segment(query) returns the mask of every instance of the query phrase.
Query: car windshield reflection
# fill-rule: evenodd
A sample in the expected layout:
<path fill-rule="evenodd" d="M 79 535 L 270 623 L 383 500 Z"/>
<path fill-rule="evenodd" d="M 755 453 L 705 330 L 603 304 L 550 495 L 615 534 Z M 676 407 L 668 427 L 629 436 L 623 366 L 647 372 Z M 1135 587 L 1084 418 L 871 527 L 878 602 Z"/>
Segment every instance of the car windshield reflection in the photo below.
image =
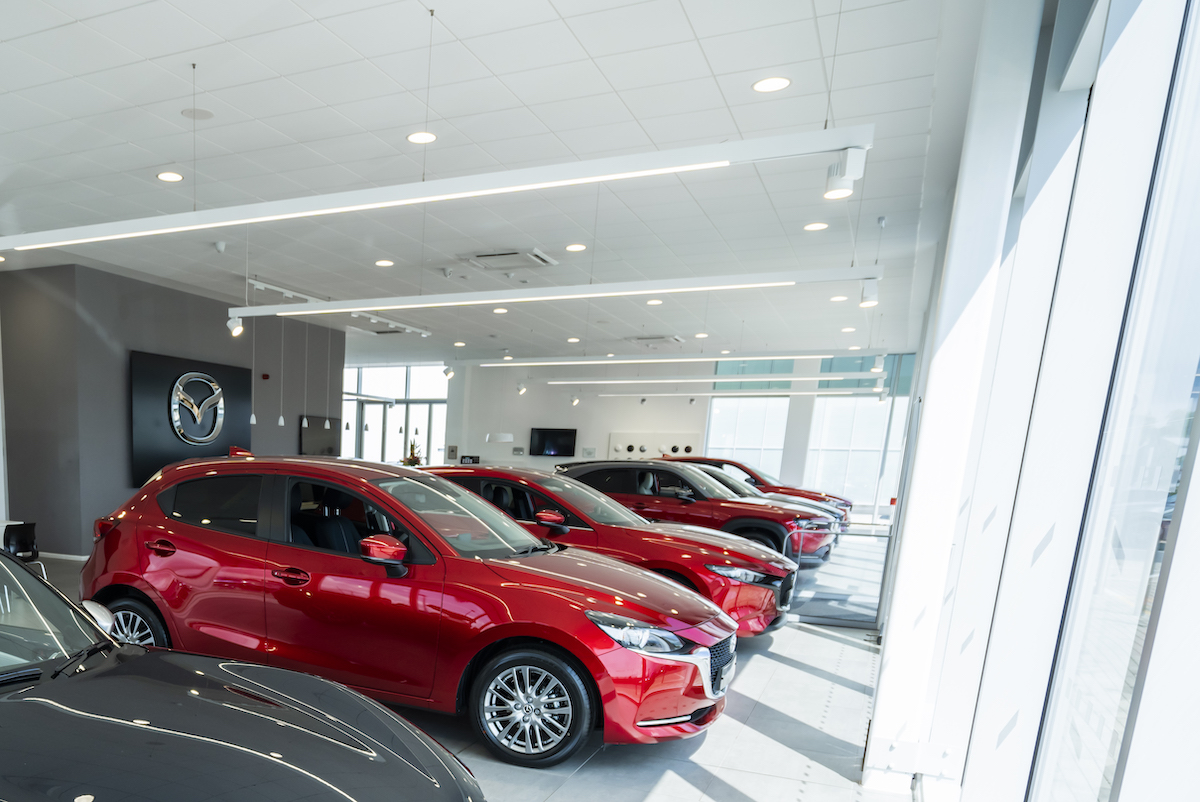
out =
<path fill-rule="evenodd" d="M 481 558 L 508 557 L 521 553 L 529 553 L 542 542 L 509 517 L 481 498 L 448 481 L 431 475 L 379 479 L 376 484 L 424 521 L 461 555 Z"/>
<path fill-rule="evenodd" d="M 6 558 L 0 558 L 0 676 L 25 669 L 37 667 L 42 663 L 74 654 L 105 637 L 91 621 L 74 609 L 23 567 Z"/>

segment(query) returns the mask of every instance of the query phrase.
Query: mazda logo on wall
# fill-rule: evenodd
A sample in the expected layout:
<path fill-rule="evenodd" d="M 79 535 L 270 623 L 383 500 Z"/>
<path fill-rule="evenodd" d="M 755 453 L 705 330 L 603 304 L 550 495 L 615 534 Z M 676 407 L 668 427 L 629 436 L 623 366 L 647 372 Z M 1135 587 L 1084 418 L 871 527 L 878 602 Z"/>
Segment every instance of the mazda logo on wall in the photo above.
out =
<path fill-rule="evenodd" d="M 198 446 L 213 442 L 219 435 L 224 424 L 225 407 L 223 390 L 216 380 L 206 373 L 198 372 L 189 372 L 180 376 L 175 382 L 170 395 L 170 412 L 172 425 L 177 436 L 186 443 Z M 189 385 L 206 385 L 212 392 L 198 404 L 188 390 Z M 208 433 L 200 434 L 191 433 L 184 428 L 184 419 L 181 408 L 187 411 L 197 427 Z M 211 426 L 205 424 L 211 410 Z"/>

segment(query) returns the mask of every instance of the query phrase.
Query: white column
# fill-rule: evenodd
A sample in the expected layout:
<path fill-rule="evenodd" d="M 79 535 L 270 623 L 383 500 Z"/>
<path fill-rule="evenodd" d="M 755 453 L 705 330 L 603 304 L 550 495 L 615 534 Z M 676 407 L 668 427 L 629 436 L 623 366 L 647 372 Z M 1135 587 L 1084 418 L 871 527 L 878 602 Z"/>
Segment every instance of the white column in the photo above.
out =
<path fill-rule="evenodd" d="M 988 0 L 985 6 L 979 48 L 939 300 L 926 335 L 933 338 L 920 427 L 901 525 L 897 566 L 874 715 L 864 765 L 864 786 L 906 792 L 913 776 L 941 763 L 943 750 L 928 741 L 929 686 L 935 670 L 945 602 L 943 597 L 957 535 L 969 511 L 968 466 L 978 442 L 978 425 L 990 375 L 989 344 L 1001 320 L 995 299 L 1042 9 L 1041 0 Z"/>
<path fill-rule="evenodd" d="M 806 463 L 815 404 L 815 396 L 794 396 L 790 399 L 783 446 L 783 453 L 780 478 L 786 485 L 803 486 Z M 820 374 L 820 363 L 816 360 L 797 360 L 794 366 L 794 373 L 816 375 Z M 798 389 L 815 389 L 817 382 L 793 382 L 792 387 Z"/>
<path fill-rule="evenodd" d="M 4 381 L 2 351 L 2 343 L 0 343 L 0 519 L 6 519 L 8 511 L 8 491 L 6 461 L 7 457 L 6 440 L 6 426 L 4 404 Z"/>

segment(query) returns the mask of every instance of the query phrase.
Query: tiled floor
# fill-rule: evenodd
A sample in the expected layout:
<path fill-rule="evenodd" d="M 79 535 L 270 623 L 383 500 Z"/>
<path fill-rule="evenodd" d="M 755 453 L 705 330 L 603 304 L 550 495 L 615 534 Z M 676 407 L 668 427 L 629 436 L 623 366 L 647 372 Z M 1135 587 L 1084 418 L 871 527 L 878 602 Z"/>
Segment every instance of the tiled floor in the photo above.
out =
<path fill-rule="evenodd" d="M 705 733 L 693 739 L 655 745 L 630 746 L 602 745 L 597 735 L 576 757 L 548 770 L 523 769 L 495 760 L 478 742 L 465 719 L 400 708 L 396 710 L 457 754 L 478 777 L 490 802 L 832 802 L 908 802 L 909 798 L 866 791 L 858 783 L 878 664 L 878 648 L 857 631 L 792 624 L 770 635 L 738 642 L 739 670 L 732 684 L 725 715 Z M 71 598 L 76 597 L 79 565 L 49 561 L 50 578 Z"/>

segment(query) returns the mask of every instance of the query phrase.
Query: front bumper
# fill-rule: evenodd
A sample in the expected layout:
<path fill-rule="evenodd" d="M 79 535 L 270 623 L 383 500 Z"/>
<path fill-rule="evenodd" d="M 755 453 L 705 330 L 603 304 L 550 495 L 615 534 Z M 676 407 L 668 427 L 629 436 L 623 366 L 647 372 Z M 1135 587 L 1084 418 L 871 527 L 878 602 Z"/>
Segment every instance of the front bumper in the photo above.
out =
<path fill-rule="evenodd" d="M 719 717 L 726 703 L 725 695 L 736 670 L 735 635 L 710 647 L 697 647 L 691 654 L 651 656 L 620 647 L 600 656 L 612 685 L 602 684 L 602 703 L 604 710 L 604 740 L 608 743 L 651 743 L 690 737 L 702 732 Z M 722 648 L 723 644 L 728 646 L 727 654 Z"/>

